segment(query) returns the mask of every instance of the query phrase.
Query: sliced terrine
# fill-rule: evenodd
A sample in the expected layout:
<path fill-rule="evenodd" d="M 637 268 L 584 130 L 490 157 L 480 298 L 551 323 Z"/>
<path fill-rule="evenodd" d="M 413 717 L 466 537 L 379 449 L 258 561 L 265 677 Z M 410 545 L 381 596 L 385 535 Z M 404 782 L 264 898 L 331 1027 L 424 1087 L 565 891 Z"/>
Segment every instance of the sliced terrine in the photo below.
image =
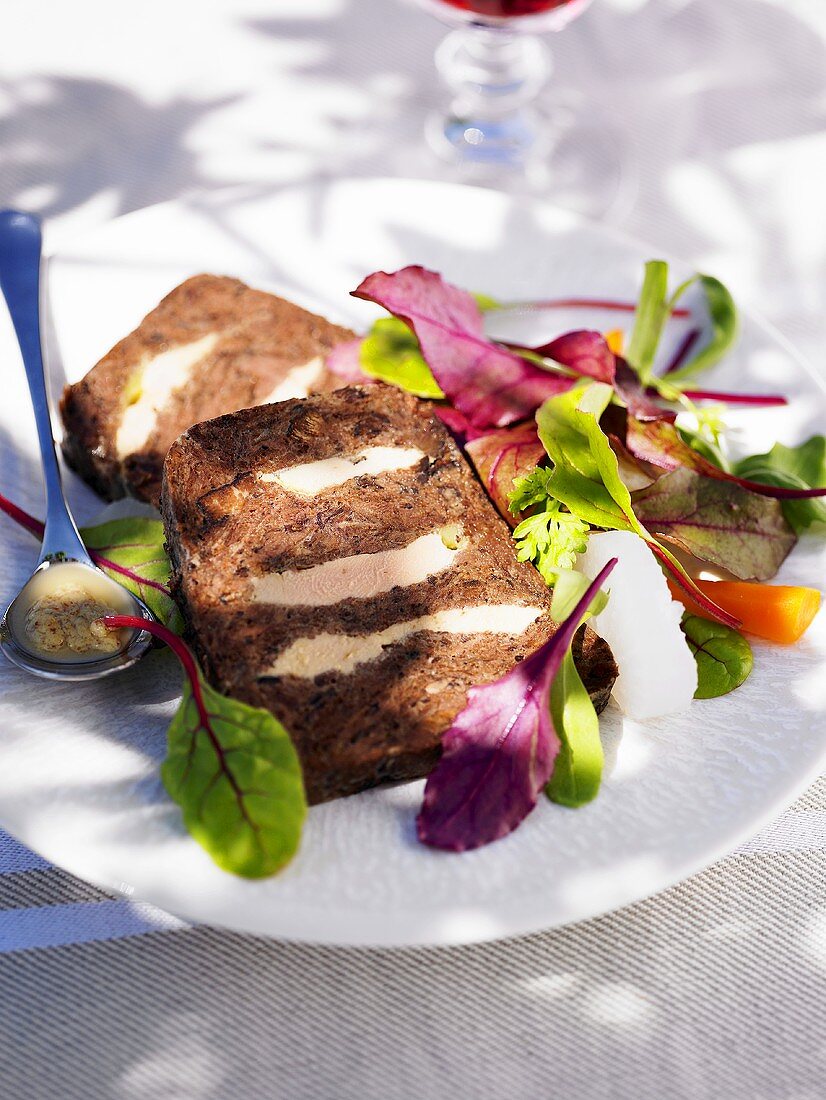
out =
<path fill-rule="evenodd" d="M 302 761 L 309 799 L 316 802 L 355 792 L 378 783 L 426 775 L 438 758 L 441 734 L 464 705 L 469 687 L 499 678 L 552 634 L 548 589 L 532 566 L 517 562 L 508 527 L 495 510 L 445 428 L 424 402 L 379 384 L 253 408 L 191 427 L 170 449 L 165 466 L 162 505 L 176 593 L 207 676 L 221 691 L 272 711 L 290 731 Z M 581 631 L 574 650 L 587 687 L 600 708 L 606 701 L 617 672 L 608 646 L 590 631 Z"/>
<path fill-rule="evenodd" d="M 333 346 L 354 334 L 275 295 L 252 289 L 236 279 L 201 274 L 180 284 L 142 321 L 138 328 L 114 347 L 81 381 L 65 389 L 60 407 L 65 430 L 63 449 L 68 462 L 97 490 L 110 500 L 129 494 L 156 504 L 159 499 L 163 461 L 170 444 L 190 425 L 237 409 L 333 389 L 339 381 L 325 369 L 325 358 Z"/>

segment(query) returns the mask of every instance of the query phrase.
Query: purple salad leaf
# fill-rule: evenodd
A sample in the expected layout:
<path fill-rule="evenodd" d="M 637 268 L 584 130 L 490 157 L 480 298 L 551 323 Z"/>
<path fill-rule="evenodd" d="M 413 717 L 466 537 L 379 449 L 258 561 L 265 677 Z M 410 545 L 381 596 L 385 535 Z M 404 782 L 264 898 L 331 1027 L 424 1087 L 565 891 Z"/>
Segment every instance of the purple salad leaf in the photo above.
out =
<path fill-rule="evenodd" d="M 486 845 L 511 833 L 532 810 L 551 775 L 560 744 L 550 713 L 550 689 L 582 619 L 616 563 L 613 558 L 602 570 L 552 637 L 501 679 L 485 686 L 470 688 L 467 704 L 442 737 L 442 758 L 427 780 L 423 802 L 417 820 L 418 837 L 423 844 L 452 851 L 462 851 Z"/>
<path fill-rule="evenodd" d="M 710 478 L 731 483 L 752 493 L 783 500 L 801 500 L 826 496 L 826 487 L 813 488 L 770 485 L 731 474 L 720 468 L 684 441 L 673 424 L 663 421 L 643 422 L 629 415 L 627 422 L 625 444 L 629 452 L 637 458 L 668 471 L 683 467 Z"/>
<path fill-rule="evenodd" d="M 362 337 L 335 345 L 328 354 L 326 360 L 326 366 L 332 373 L 349 384 L 367 384 L 375 381 L 363 371 L 360 359 L 360 353 L 362 342 Z"/>
<path fill-rule="evenodd" d="M 448 429 L 459 446 L 464 448 L 468 441 L 478 438 L 486 434 L 486 432 L 473 427 L 463 413 L 449 405 L 433 404 L 432 413 L 439 418 Z"/>
<path fill-rule="evenodd" d="M 482 311 L 472 295 L 447 282 L 437 273 L 418 266 L 410 266 L 393 273 L 377 272 L 367 277 L 352 295 L 376 303 L 407 323 L 418 338 L 422 353 L 440 388 L 455 407 L 478 429 L 502 427 L 526 418 L 547 398 L 570 388 L 574 380 L 546 370 L 489 340 L 485 335 Z"/>
<path fill-rule="evenodd" d="M 465 450 L 478 475 L 501 514 L 514 526 L 519 520 L 509 510 L 509 497 L 514 487 L 515 479 L 529 475 L 545 456 L 545 449 L 539 439 L 535 423 L 529 422 L 524 424 L 479 435 L 466 443 Z"/>
<path fill-rule="evenodd" d="M 610 384 L 614 383 L 615 369 L 615 356 L 601 333 L 593 330 L 573 330 L 557 337 L 548 343 L 528 349 L 535 354 L 548 358 L 580 375 Z"/>
<path fill-rule="evenodd" d="M 642 385 L 638 375 L 630 366 L 624 358 L 617 356 L 614 384 L 615 391 L 631 415 L 642 421 L 664 421 L 673 422 L 676 418 L 676 412 L 666 409 L 654 399 L 654 393 Z"/>

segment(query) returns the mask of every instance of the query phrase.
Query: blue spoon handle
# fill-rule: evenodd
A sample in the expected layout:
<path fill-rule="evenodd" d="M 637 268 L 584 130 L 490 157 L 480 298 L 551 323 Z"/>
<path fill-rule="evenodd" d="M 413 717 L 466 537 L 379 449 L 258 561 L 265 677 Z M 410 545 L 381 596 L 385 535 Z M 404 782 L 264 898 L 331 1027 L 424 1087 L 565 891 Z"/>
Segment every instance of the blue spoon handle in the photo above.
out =
<path fill-rule="evenodd" d="M 40 272 L 42 245 L 41 225 L 37 217 L 23 212 L 5 210 L 0 212 L 0 284 L 20 347 L 34 411 L 46 489 L 46 524 L 40 560 L 62 553 L 72 558 L 86 561 L 90 560 L 65 500 L 52 431 L 42 352 L 40 322 Z"/>

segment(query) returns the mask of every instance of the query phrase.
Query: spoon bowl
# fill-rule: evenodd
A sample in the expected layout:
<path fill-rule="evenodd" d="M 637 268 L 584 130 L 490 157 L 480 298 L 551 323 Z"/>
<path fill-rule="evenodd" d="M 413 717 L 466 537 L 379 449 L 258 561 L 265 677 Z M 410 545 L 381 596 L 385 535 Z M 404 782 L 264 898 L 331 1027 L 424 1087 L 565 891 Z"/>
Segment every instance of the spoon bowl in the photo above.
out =
<path fill-rule="evenodd" d="M 45 576 L 66 564 L 73 564 L 90 573 L 99 599 L 108 604 L 120 614 L 151 620 L 154 616 L 141 600 L 92 564 L 70 558 L 68 562 L 42 562 L 9 605 L 0 623 L 0 650 L 12 663 L 30 673 L 50 680 L 84 681 L 100 678 L 130 667 L 138 661 L 152 644 L 152 637 L 147 631 L 133 631 L 127 641 L 116 652 L 83 656 L 79 654 L 70 658 L 54 659 L 26 644 L 25 635 L 22 625 L 37 591 L 42 591 Z"/>

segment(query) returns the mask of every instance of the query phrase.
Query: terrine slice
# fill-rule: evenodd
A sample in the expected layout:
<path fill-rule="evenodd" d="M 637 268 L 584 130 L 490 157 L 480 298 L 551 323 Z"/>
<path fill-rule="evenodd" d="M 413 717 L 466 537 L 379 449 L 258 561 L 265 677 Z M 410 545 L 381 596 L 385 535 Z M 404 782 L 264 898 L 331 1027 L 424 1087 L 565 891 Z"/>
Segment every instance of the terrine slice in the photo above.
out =
<path fill-rule="evenodd" d="M 548 589 L 532 566 L 517 562 L 510 533 L 446 430 L 426 404 L 387 386 L 344 388 L 332 393 L 251 409 L 194 426 L 172 445 L 166 460 L 162 503 L 175 591 L 206 674 L 219 690 L 272 711 L 290 731 L 302 761 L 309 799 L 316 802 L 351 793 L 381 782 L 425 775 L 438 759 L 441 735 L 465 704 L 468 688 L 498 678 L 552 634 Z M 596 704 L 604 706 L 617 672 L 609 648 L 592 631 L 582 631 L 575 646 L 579 667 Z"/>
<path fill-rule="evenodd" d="M 65 430 L 63 449 L 68 462 L 107 499 L 130 495 L 158 504 L 163 462 L 168 446 L 190 425 L 237 409 L 329 390 L 340 383 L 325 367 L 325 357 L 335 344 L 354 338 L 352 333 L 277 296 L 251 288 L 234 278 L 200 274 L 179 285 L 144 319 L 137 329 L 114 347 L 81 381 L 65 389 L 60 407 Z"/>

